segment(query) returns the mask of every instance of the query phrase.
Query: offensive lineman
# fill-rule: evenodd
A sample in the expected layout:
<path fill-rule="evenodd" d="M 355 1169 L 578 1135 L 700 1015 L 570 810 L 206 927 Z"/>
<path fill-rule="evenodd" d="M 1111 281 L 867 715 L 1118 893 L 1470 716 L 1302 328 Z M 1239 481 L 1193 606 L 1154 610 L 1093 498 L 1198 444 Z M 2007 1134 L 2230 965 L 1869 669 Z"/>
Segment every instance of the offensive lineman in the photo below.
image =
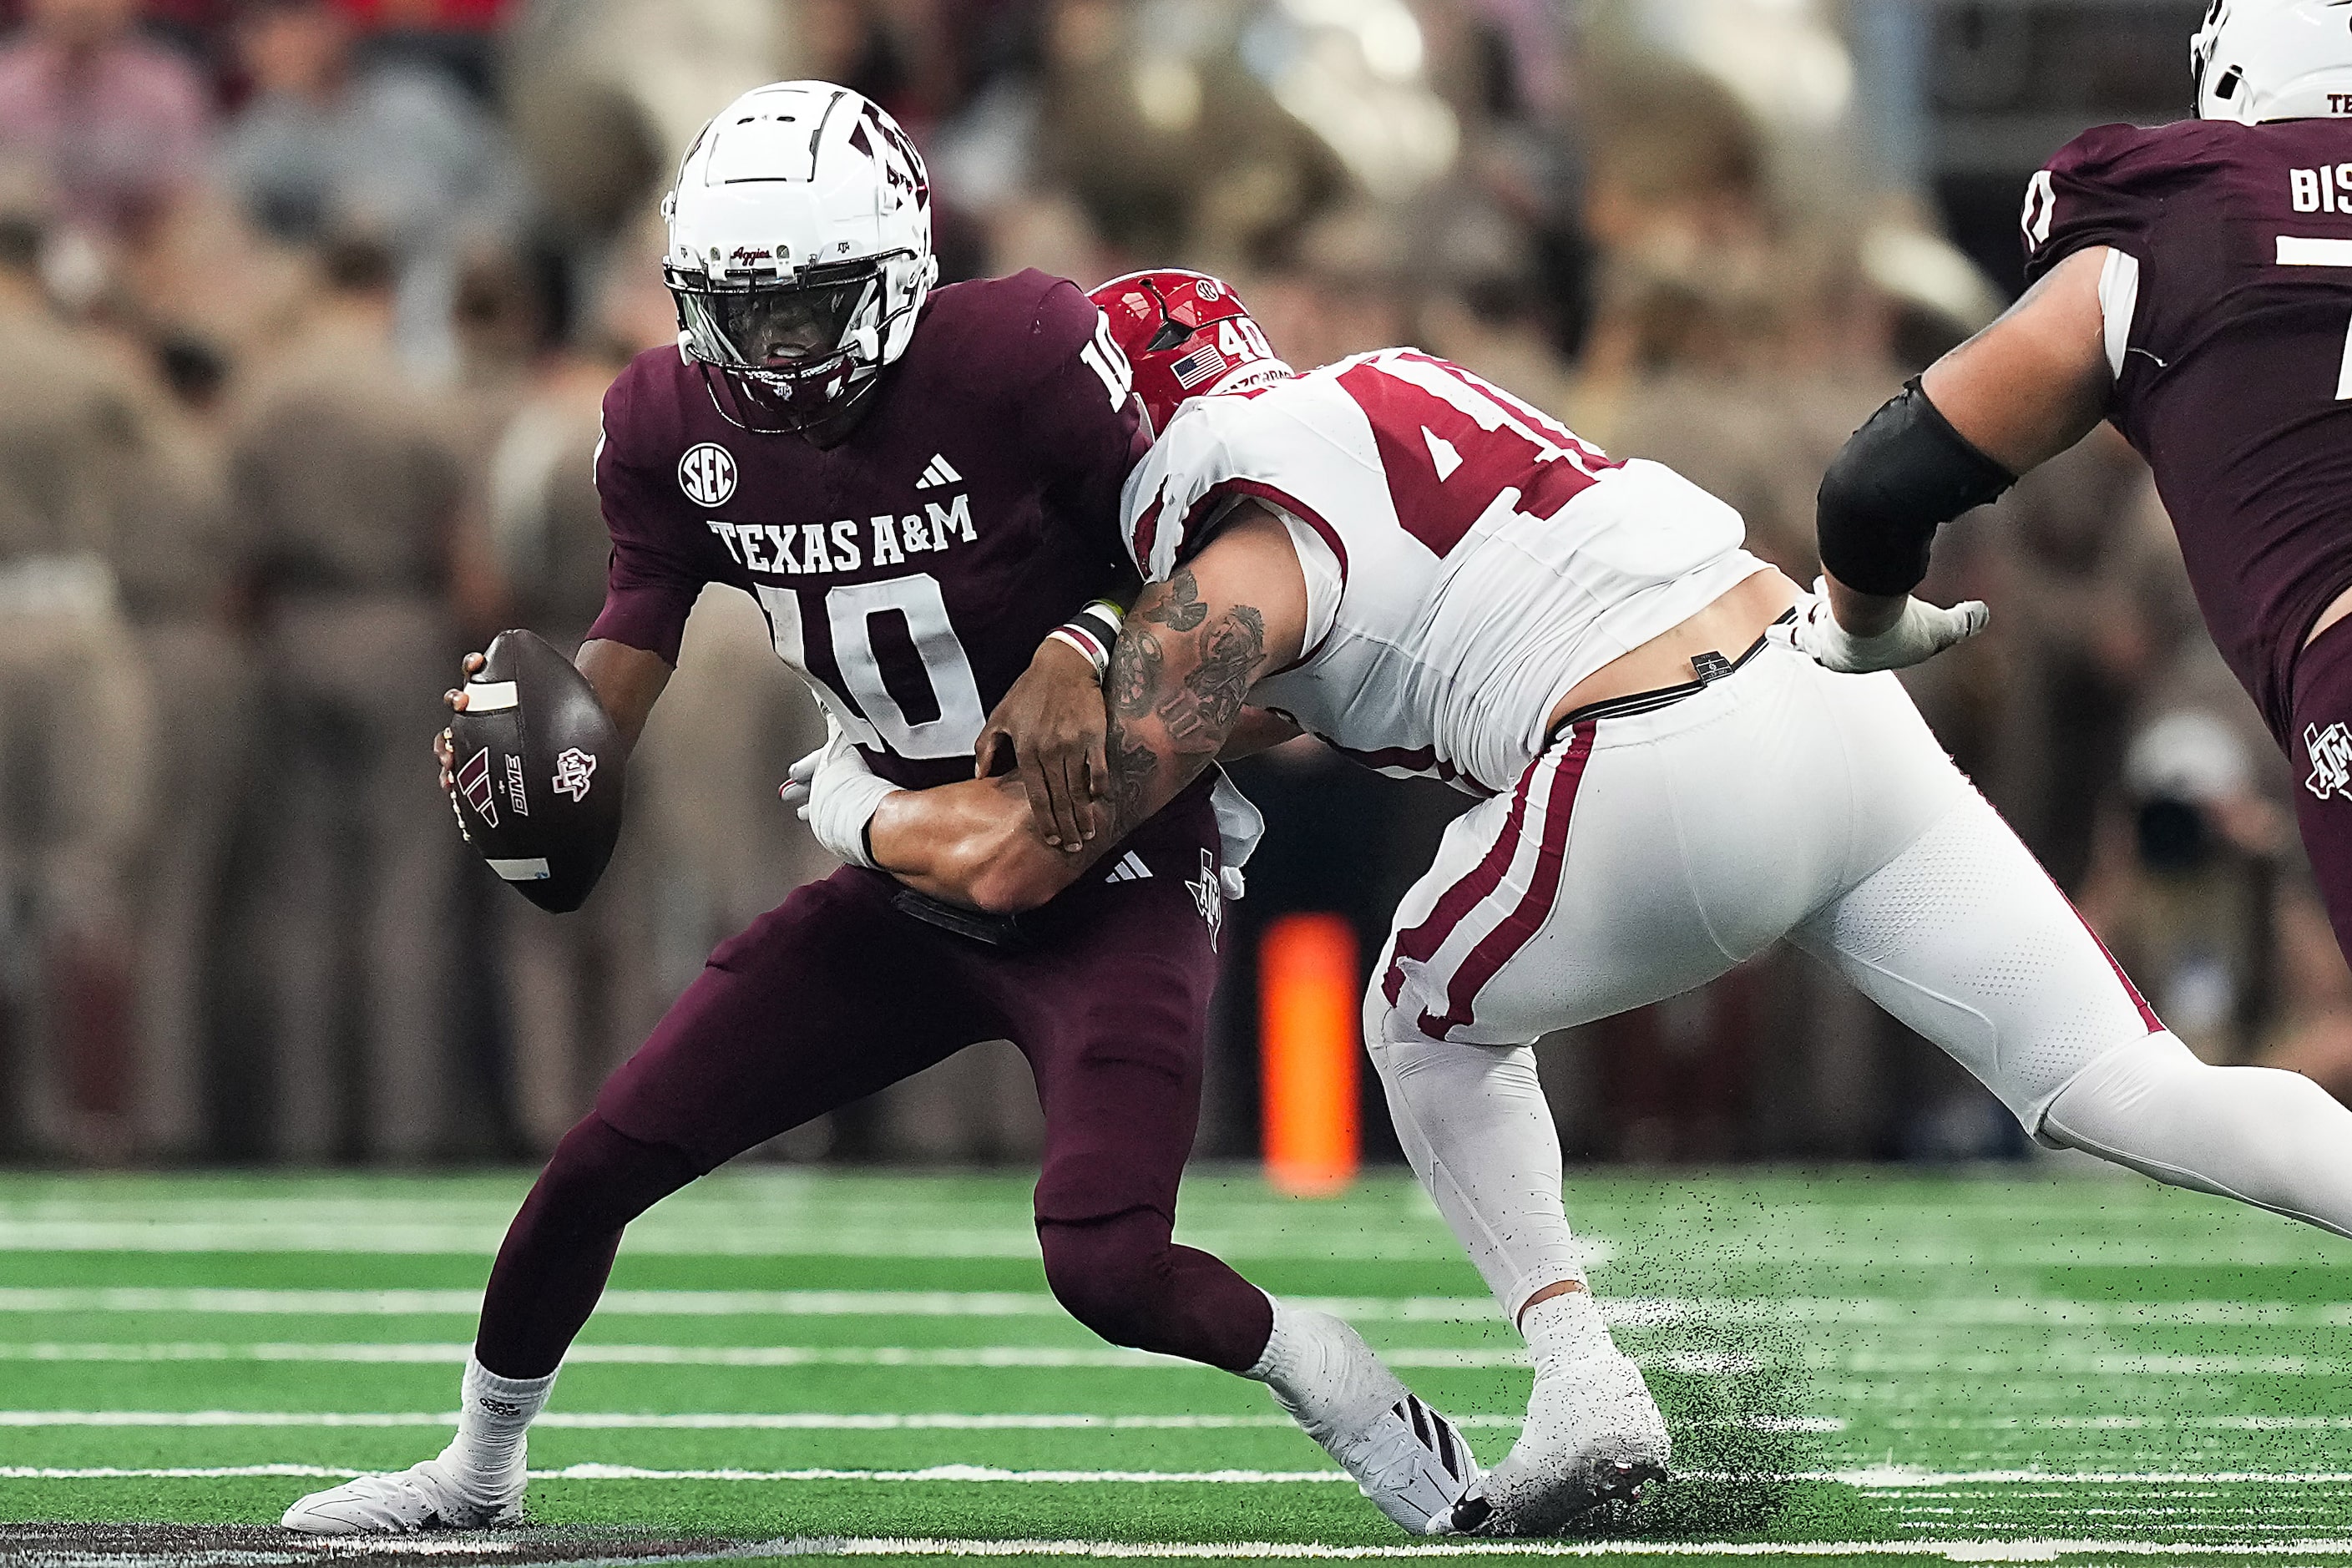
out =
<path fill-rule="evenodd" d="M 1738 514 L 1656 463 L 1611 460 L 1541 414 L 1459 367 L 1410 350 L 1380 351 L 1235 395 L 1192 397 L 1202 356 L 1256 358 L 1264 339 L 1216 279 L 1160 271 L 1097 289 L 1160 439 L 1125 488 L 1127 542 L 1149 582 L 1114 650 L 1108 745 L 1114 823 L 1137 821 L 1204 770 L 1244 717 L 1245 698 L 1383 771 L 1436 775 L 1486 799 L 1448 827 L 1434 865 L 1403 900 L 1366 1000 L 1366 1036 L 1408 1156 L 1537 1359 L 1529 1414 L 1518 1445 L 1454 1512 L 1457 1529 L 1544 1533 L 1664 1470 L 1669 1436 L 1635 1365 L 1616 1352 L 1580 1273 L 1561 1205 L 1559 1151 L 1529 1041 L 1703 984 L 1784 936 L 1828 964 L 1983 1079 L 2036 1137 L 2352 1234 L 2352 1115 L 2296 1074 L 2203 1065 L 2168 1032 L 2021 843 L 1946 757 L 1892 677 L 1832 674 L 1796 584 L 1744 551 Z M 1080 859 L 1045 848 L 1017 788 L 985 781 L 866 804 L 876 856 L 920 888 L 1003 909 L 1049 897 Z M 1942 647 L 1981 625 L 1981 612 L 1917 608 L 1897 635 Z M 820 771 L 814 805 L 852 798 L 845 763 Z"/>
<path fill-rule="evenodd" d="M 1078 697 L 1098 739 L 1103 708 L 1086 638 L 1107 647 L 1117 628 L 1055 622 L 1122 575 L 1114 530 L 1119 487 L 1139 449 L 1129 373 L 1095 306 L 1071 284 L 1034 272 L 933 290 L 928 186 L 920 156 L 890 117 L 856 93 L 821 82 L 756 89 L 713 120 L 687 155 L 669 203 L 666 277 L 679 307 L 680 344 L 639 355 L 607 393 L 595 477 L 614 543 L 607 603 L 577 661 L 627 742 L 633 742 L 674 666 L 688 609 L 708 583 L 754 595 L 783 657 L 825 702 L 842 755 L 909 787 L 970 778 L 1002 729 L 1024 730 L 1019 684 L 1033 717 Z M 654 1203 L 751 1146 L 989 1038 L 1010 1038 L 1031 1062 L 1047 1129 L 1034 1211 L 1046 1276 L 1060 1302 L 1105 1339 L 1207 1363 L 1262 1382 L 1394 1521 L 1415 1532 L 1442 1527 L 1478 1471 L 1466 1446 L 1335 1317 L 1278 1305 L 1213 1257 L 1171 1242 L 1179 1176 L 1194 1136 L 1223 858 L 1210 779 L 1198 779 L 1118 834 L 1121 854 L 1147 874 L 1074 887 L 1009 931 L 910 899 L 856 843 L 836 847 L 851 865 L 793 895 L 727 943 L 561 1143 L 508 1233 L 488 1285 L 455 1441 L 436 1458 L 303 1497 L 283 1517 L 289 1528 L 331 1535 L 499 1525 L 520 1518 L 526 1432 L 604 1287 L 625 1226 Z"/>
<path fill-rule="evenodd" d="M 1822 627 L 1849 668 L 1896 668 L 1932 649 L 1874 645 L 1923 575 L 1936 526 L 1998 493 L 2109 418 L 2151 465 L 2210 634 L 2305 783 L 2296 798 L 2299 826 L 2340 946 L 2352 956 L 2352 11 L 2326 0 L 2215 0 L 2190 44 L 2198 117 L 2149 130 L 2115 124 L 2086 131 L 2032 180 L 2022 217 L 2030 291 L 2000 321 L 1948 354 L 1858 430 L 1824 478 L 1819 542 L 1836 618 Z"/>

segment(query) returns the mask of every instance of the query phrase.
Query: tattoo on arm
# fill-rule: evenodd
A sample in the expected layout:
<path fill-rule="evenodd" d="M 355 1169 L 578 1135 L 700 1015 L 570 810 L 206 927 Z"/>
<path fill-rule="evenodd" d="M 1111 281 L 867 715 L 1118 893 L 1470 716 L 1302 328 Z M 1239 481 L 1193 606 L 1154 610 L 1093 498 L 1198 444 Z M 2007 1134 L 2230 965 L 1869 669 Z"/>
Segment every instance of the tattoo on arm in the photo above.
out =
<path fill-rule="evenodd" d="M 1162 700 L 1158 710 L 1179 751 L 1189 752 L 1205 746 L 1213 755 L 1240 713 L 1255 668 L 1264 655 L 1264 619 L 1254 606 L 1240 605 L 1206 627 L 1200 636 L 1200 662 L 1185 679 L 1183 689 Z"/>
<path fill-rule="evenodd" d="M 1200 626 L 1207 612 L 1207 606 L 1200 601 L 1197 581 L 1188 566 L 1179 569 L 1169 583 L 1169 594 L 1164 601 L 1154 605 L 1144 613 L 1143 619 L 1165 625 L 1177 631 L 1190 631 Z"/>
<path fill-rule="evenodd" d="M 1106 682 L 1109 704 L 1113 713 L 1138 717 L 1150 711 L 1154 699 L 1153 691 L 1163 658 L 1157 637 L 1141 625 L 1122 629 L 1122 633 L 1114 645 Z"/>
<path fill-rule="evenodd" d="M 1107 742 L 1116 834 L 1125 835 L 1213 762 L 1240 715 L 1265 651 L 1265 616 L 1257 607 L 1239 604 L 1212 618 L 1190 571 L 1180 571 L 1167 585 L 1166 595 L 1131 616 L 1114 649 L 1108 683 L 1110 720 Z"/>
<path fill-rule="evenodd" d="M 1120 717 L 1112 715 L 1107 740 L 1107 758 L 1111 775 L 1110 800 L 1115 817 L 1112 837 L 1122 837 L 1149 816 L 1149 791 L 1160 769 L 1160 758 L 1149 743 L 1129 731 Z"/>

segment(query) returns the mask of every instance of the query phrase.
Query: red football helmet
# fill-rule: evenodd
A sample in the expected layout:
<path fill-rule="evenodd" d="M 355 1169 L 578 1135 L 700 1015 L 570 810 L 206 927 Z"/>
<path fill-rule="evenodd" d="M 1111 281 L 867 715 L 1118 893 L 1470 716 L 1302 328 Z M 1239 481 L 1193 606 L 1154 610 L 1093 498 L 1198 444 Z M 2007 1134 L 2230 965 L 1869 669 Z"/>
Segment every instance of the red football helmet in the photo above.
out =
<path fill-rule="evenodd" d="M 1112 337 L 1133 368 L 1133 389 L 1142 401 L 1150 433 L 1156 439 L 1181 404 L 1192 397 L 1245 389 L 1292 375 L 1291 368 L 1275 355 L 1264 333 L 1233 289 L 1217 278 L 1195 271 L 1170 268 L 1135 272 L 1101 284 L 1088 293 L 1108 321 Z"/>

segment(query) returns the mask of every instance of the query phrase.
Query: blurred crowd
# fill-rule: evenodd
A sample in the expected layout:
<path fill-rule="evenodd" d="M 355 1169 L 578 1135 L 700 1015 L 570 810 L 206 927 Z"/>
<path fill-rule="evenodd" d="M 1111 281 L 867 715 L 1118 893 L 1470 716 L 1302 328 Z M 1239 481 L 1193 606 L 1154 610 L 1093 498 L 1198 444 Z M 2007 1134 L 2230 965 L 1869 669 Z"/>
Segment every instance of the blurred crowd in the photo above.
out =
<path fill-rule="evenodd" d="M 724 936 L 827 865 L 774 790 L 820 724 L 740 595 L 709 593 L 630 773 L 631 821 L 611 871 L 583 913 L 545 917 L 496 885 L 460 846 L 427 754 L 460 654 L 509 624 L 576 644 L 601 604 L 605 541 L 589 474 L 602 389 L 630 355 L 674 338 L 654 203 L 694 130 L 740 89 L 788 75 L 845 81 L 897 113 L 930 159 L 947 279 L 1037 266 L 1088 284 L 1137 265 L 1181 261 L 1230 275 L 1294 365 L 1407 342 L 1470 363 L 1618 454 L 1666 460 L 1742 509 L 1757 552 L 1810 582 L 1812 489 L 1837 445 L 1906 376 L 1997 312 L 2000 299 L 1861 111 L 1845 12 L 1789 0 L 17 0 L 0 67 L 0 1155 L 93 1161 L 475 1159 L 543 1150 Z M 2107 431 L 1949 534 L 1926 593 L 1990 599 L 1993 630 L 1911 681 L 1931 723 L 2200 1052 L 2295 1065 L 2352 1093 L 2352 986 L 2297 859 L 2284 767 L 2205 639 L 2143 466 Z M 1583 1158 L 1980 1157 L 2021 1152 L 2015 1127 L 1950 1064 L 1799 960 L 1773 954 L 1701 993 L 1546 1042 L 1545 1073 L 1570 1149 Z M 1244 767 L 1273 824 L 1235 922 L 1202 1151 L 1249 1153 L 1255 1112 L 1250 935 L 1286 909 L 1345 912 L 1370 952 L 1460 797 L 1373 779 L 1306 742 Z M 779 1143 L 782 1157 L 1013 1159 L 1036 1137 L 1025 1074 L 1010 1050 L 981 1050 Z"/>

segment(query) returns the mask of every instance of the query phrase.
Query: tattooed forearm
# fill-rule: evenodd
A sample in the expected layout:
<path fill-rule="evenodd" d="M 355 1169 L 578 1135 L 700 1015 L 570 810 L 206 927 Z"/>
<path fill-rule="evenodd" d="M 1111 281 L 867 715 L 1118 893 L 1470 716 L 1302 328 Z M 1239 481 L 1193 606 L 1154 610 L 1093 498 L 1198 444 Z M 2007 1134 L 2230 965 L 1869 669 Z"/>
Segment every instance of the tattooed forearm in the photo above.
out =
<path fill-rule="evenodd" d="M 1182 689 L 1163 698 L 1157 709 L 1179 751 L 1217 750 L 1243 708 L 1247 691 L 1265 649 L 1263 615 L 1252 605 L 1238 605 L 1209 626 L 1198 637 L 1198 664 L 1185 679 Z"/>
<path fill-rule="evenodd" d="M 1112 714 L 1105 745 L 1110 774 L 1109 804 L 1114 816 L 1113 837 L 1121 837 L 1146 820 L 1158 803 L 1151 798 L 1152 785 L 1160 772 L 1160 758 L 1149 742 L 1130 731 L 1126 721 L 1116 713 Z"/>
<path fill-rule="evenodd" d="M 1188 572 L 1181 572 L 1132 614 L 1115 646 L 1106 684 L 1111 719 L 1106 742 L 1116 833 L 1123 837 L 1210 765 L 1243 711 L 1248 690 L 1265 658 L 1265 618 L 1255 606 L 1237 604 L 1212 617 Z"/>
<path fill-rule="evenodd" d="M 1154 690 L 1163 659 L 1157 637 L 1146 628 L 1137 626 L 1126 628 L 1114 645 L 1105 683 L 1108 700 L 1113 713 L 1138 717 L 1150 711 L 1158 696 Z"/>
<path fill-rule="evenodd" d="M 1142 610 L 1142 619 L 1165 625 L 1177 632 L 1191 631 L 1199 626 L 1207 614 L 1207 606 L 1201 601 L 1196 579 L 1189 567 L 1180 567 L 1169 581 L 1167 595 Z"/>

